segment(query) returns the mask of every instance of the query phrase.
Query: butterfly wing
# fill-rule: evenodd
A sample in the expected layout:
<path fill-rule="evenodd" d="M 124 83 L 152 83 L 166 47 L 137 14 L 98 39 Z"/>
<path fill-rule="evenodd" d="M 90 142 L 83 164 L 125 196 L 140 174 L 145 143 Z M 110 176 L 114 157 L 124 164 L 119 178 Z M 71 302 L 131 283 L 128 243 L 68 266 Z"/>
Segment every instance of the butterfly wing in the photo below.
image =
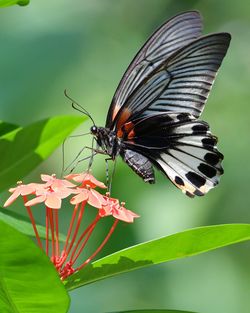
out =
<path fill-rule="evenodd" d="M 202 20 L 198 11 L 188 11 L 172 18 L 162 25 L 148 40 L 135 57 L 129 66 L 122 78 L 116 91 L 109 109 L 106 122 L 106 127 L 110 128 L 117 114 L 130 95 L 147 76 L 160 64 L 168 58 L 179 49 L 200 36 L 202 31 Z"/>
<path fill-rule="evenodd" d="M 154 182 L 153 164 L 164 173 L 179 188 L 189 196 L 203 195 L 218 184 L 220 176 L 223 172 L 221 165 L 223 157 L 216 147 L 217 139 L 211 133 L 207 123 L 197 120 L 203 109 L 218 70 L 227 51 L 231 37 L 228 33 L 219 33 L 200 37 L 202 25 L 200 15 L 196 12 L 187 12 L 170 20 L 165 24 L 153 35 L 139 52 L 124 75 L 120 83 L 113 99 L 107 116 L 106 127 L 112 130 L 122 141 L 121 155 L 127 164 L 145 181 Z"/>
<path fill-rule="evenodd" d="M 135 123 L 135 125 L 129 129 L 124 140 L 124 147 L 142 155 L 153 163 L 159 169 L 179 188 L 186 194 L 191 197 L 204 195 L 212 188 L 218 184 L 220 176 L 223 172 L 221 164 L 223 156 L 217 149 L 217 138 L 211 134 L 208 124 L 202 121 L 195 119 L 192 115 L 181 113 L 170 113 L 168 114 L 161 114 L 143 118 Z M 129 161 L 133 164 L 133 159 Z"/>
<path fill-rule="evenodd" d="M 127 122 L 143 116 L 148 116 L 165 112 L 180 112 L 192 114 L 195 117 L 199 117 L 203 109 L 218 70 L 227 51 L 231 37 L 229 33 L 217 33 L 198 38 L 184 47 L 177 51 L 155 69 L 147 78 L 142 81 L 126 100 L 123 106 L 117 114 L 113 122 L 112 127 L 118 132 L 122 126 Z"/>

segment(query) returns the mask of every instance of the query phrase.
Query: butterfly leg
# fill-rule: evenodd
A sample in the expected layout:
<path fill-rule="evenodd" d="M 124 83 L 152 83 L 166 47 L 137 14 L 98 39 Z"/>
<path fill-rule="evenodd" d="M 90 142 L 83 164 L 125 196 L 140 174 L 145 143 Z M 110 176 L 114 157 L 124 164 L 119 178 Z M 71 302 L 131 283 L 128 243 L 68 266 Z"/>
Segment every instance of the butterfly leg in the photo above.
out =
<path fill-rule="evenodd" d="M 109 166 L 108 161 L 112 160 L 112 158 L 107 158 L 105 159 L 106 169 L 106 184 L 108 187 L 109 192 L 110 190 L 109 182 L 110 184 L 109 179 Z"/>
<path fill-rule="evenodd" d="M 93 161 L 95 155 L 100 154 L 106 155 L 106 153 L 104 151 L 96 149 L 89 147 L 85 147 L 83 148 L 88 149 L 92 151 L 91 155 L 88 156 L 78 160 L 70 171 L 71 174 L 78 165 L 80 163 L 84 161 L 89 160 L 88 169 L 87 167 L 87 172 L 89 172 L 91 168 Z M 71 166 L 72 164 L 74 162 L 71 162 Z M 70 166 L 66 167 L 69 168 L 69 167 Z"/>
<path fill-rule="evenodd" d="M 86 160 L 90 160 L 88 167 L 88 172 L 91 167 L 93 162 L 93 157 L 97 154 L 106 154 L 101 150 L 95 149 L 91 147 L 85 146 L 79 151 L 79 152 L 72 162 L 65 168 L 63 172 L 67 171 L 73 164 L 75 165 L 71 168 L 70 173 L 74 171 L 74 170 L 78 165 L 80 163 Z M 77 160 L 84 151 L 86 151 L 86 149 L 91 150 L 92 154 L 88 156 L 81 159 Z"/>
<path fill-rule="evenodd" d="M 108 190 L 111 194 L 111 191 L 112 183 L 115 171 L 116 165 L 116 158 L 115 160 L 112 158 L 107 158 L 105 159 L 106 165 L 106 185 L 108 186 Z M 109 165 L 108 161 L 110 161 L 110 160 L 114 161 L 114 165 L 113 168 L 112 173 L 109 177 Z"/>
<path fill-rule="evenodd" d="M 62 166 L 61 175 L 62 177 L 64 173 L 69 167 L 79 156 L 83 151 L 85 147 L 82 149 L 71 163 L 70 165 L 65 168 L 65 148 L 66 142 L 70 139 L 80 137 L 91 134 L 88 132 L 89 133 L 85 133 L 74 135 L 68 136 L 68 137 L 64 139 L 62 146 Z"/>
<path fill-rule="evenodd" d="M 68 170 L 75 162 L 86 149 L 93 149 L 90 147 L 84 146 L 78 153 L 76 156 L 70 163 L 66 168 L 63 168 L 62 174 Z M 76 165 L 69 171 L 71 172 L 75 169 Z M 77 164 L 79 163 L 77 160 Z"/>

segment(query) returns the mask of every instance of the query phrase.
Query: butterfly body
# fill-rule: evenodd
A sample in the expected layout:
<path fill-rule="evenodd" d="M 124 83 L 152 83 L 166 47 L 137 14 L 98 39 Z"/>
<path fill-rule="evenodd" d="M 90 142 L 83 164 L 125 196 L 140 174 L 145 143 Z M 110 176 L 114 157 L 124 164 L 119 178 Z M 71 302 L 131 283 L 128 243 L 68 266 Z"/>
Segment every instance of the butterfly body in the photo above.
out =
<path fill-rule="evenodd" d="M 91 128 L 91 132 L 96 138 L 98 148 L 101 148 L 104 153 L 111 157 L 113 161 L 119 154 L 123 159 L 139 176 L 143 178 L 145 182 L 153 183 L 155 182 L 154 171 L 151 163 L 148 158 L 145 157 L 141 154 L 126 148 L 126 145 L 121 138 L 117 137 L 114 132 L 109 130 L 108 128 L 92 126 Z"/>
<path fill-rule="evenodd" d="M 117 89 L 110 106 L 107 117 L 105 127 L 92 126 L 91 131 L 95 137 L 99 148 L 114 160 L 119 154 L 132 170 L 146 182 L 155 183 L 154 166 L 162 172 L 180 189 L 187 195 L 191 197 L 204 195 L 212 188 L 218 184 L 220 176 L 223 172 L 221 164 L 223 156 L 217 149 L 217 138 L 211 134 L 208 123 L 199 120 L 218 70 L 227 51 L 231 37 L 228 33 L 218 33 L 201 36 L 202 22 L 200 14 L 195 11 L 190 11 L 178 15 L 166 22 L 153 34 L 134 58 L 124 75 Z"/>
<path fill-rule="evenodd" d="M 96 137 L 98 148 L 102 149 L 105 155 L 106 154 L 111 157 L 112 160 L 116 160 L 114 159 L 119 155 L 121 148 L 121 140 L 116 136 L 115 132 L 107 128 L 103 127 L 92 126 L 90 130 L 92 134 Z"/>

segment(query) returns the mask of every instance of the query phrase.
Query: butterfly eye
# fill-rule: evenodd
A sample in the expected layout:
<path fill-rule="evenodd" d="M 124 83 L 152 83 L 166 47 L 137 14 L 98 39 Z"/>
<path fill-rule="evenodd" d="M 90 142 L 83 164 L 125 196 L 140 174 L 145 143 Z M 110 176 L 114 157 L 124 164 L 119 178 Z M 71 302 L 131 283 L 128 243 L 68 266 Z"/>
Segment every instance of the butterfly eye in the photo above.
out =
<path fill-rule="evenodd" d="M 90 129 L 91 133 L 94 135 L 98 134 L 97 133 L 97 127 L 96 126 L 92 126 Z"/>

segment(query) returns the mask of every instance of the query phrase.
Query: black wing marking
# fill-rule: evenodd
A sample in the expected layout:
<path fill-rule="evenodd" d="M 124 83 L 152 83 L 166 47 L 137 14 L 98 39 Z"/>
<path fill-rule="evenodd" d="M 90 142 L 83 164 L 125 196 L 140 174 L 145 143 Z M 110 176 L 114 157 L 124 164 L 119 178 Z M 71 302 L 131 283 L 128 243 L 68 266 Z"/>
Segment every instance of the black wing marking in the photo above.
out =
<path fill-rule="evenodd" d="M 231 37 L 229 33 L 218 33 L 202 37 L 192 42 L 178 51 L 151 73 L 150 77 L 140 83 L 138 87 L 130 96 L 117 116 L 113 124 L 114 129 L 116 126 L 115 122 L 122 118 L 123 123 L 144 116 L 148 116 L 165 112 L 182 112 L 191 114 L 196 117 L 199 117 L 203 109 L 218 70 L 227 51 Z M 130 112 L 126 121 L 123 112 Z"/>
<path fill-rule="evenodd" d="M 196 195 L 202 196 L 219 183 L 219 179 L 223 172 L 221 164 L 223 156 L 217 149 L 217 138 L 211 134 L 208 124 L 202 121 L 197 120 L 191 115 L 180 113 L 170 113 L 168 114 L 163 114 L 144 119 L 137 123 L 127 136 L 124 143 L 127 148 L 134 150 L 148 158 L 154 165 L 167 175 L 170 180 L 187 195 L 192 197 Z"/>
<path fill-rule="evenodd" d="M 148 40 L 135 57 L 124 74 L 119 84 L 111 103 L 107 117 L 106 123 L 106 127 L 111 127 L 112 122 L 115 118 L 119 110 L 123 105 L 129 96 L 137 87 L 156 67 L 179 49 L 201 35 L 202 29 L 202 20 L 198 11 L 188 11 L 172 18 L 163 24 Z"/>

